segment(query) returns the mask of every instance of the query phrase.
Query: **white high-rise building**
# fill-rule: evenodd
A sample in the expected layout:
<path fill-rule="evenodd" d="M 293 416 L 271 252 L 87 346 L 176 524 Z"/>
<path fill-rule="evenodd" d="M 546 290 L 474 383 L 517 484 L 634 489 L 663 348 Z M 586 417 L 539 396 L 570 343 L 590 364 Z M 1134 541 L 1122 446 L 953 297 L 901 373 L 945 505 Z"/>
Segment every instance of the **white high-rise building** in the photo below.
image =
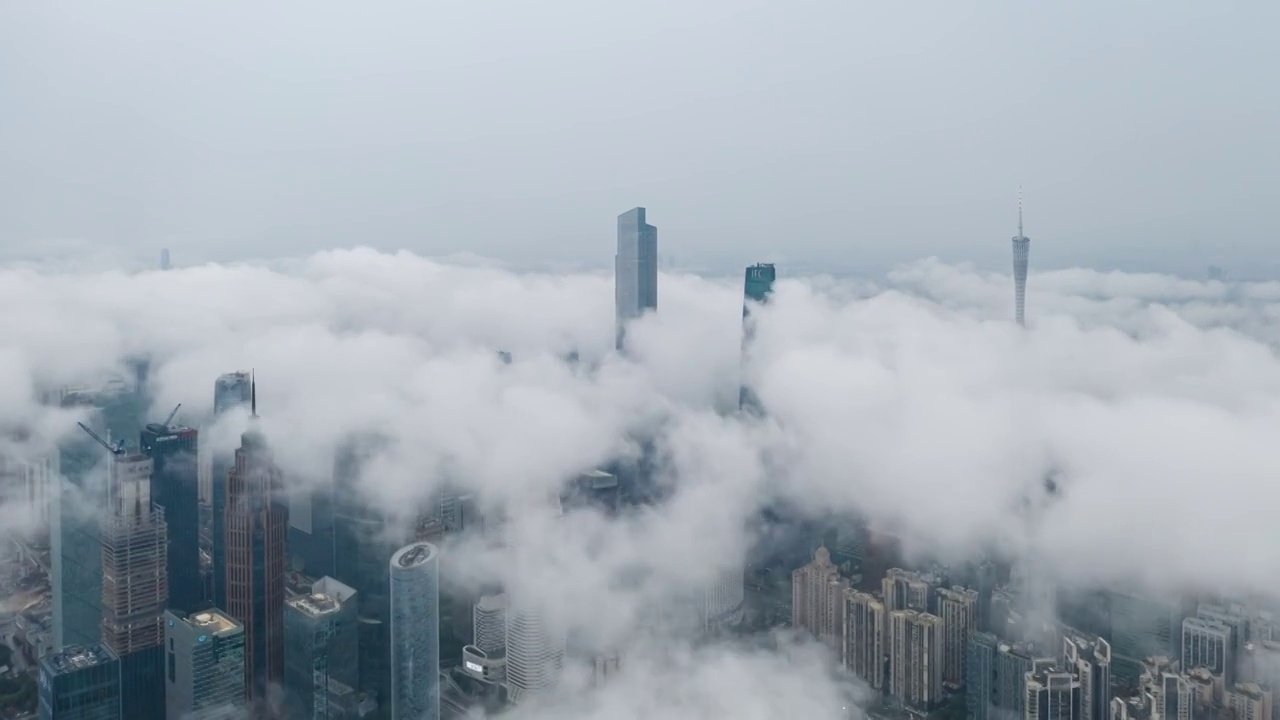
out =
<path fill-rule="evenodd" d="M 546 622 L 543 614 L 534 608 L 514 606 L 508 609 L 506 617 L 506 678 L 509 697 L 512 702 L 518 703 L 530 696 L 553 690 L 559 683 L 566 650 L 567 639 L 562 629 L 553 628 Z"/>

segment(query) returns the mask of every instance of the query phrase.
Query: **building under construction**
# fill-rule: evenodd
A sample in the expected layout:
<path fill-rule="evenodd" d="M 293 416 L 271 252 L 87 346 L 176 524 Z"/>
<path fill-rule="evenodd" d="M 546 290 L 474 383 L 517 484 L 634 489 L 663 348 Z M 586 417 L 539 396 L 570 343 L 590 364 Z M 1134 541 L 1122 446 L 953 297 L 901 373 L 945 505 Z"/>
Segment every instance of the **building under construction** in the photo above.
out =
<path fill-rule="evenodd" d="M 133 720 L 163 720 L 165 715 L 164 690 L 164 631 L 163 618 L 168 599 L 167 560 L 167 530 L 163 510 L 153 504 L 151 494 L 152 460 L 145 455 L 126 452 L 123 442 L 112 447 L 86 427 L 86 431 L 112 454 L 108 482 L 108 507 L 101 526 L 102 558 L 102 643 L 120 660 L 120 692 L 121 716 Z"/>

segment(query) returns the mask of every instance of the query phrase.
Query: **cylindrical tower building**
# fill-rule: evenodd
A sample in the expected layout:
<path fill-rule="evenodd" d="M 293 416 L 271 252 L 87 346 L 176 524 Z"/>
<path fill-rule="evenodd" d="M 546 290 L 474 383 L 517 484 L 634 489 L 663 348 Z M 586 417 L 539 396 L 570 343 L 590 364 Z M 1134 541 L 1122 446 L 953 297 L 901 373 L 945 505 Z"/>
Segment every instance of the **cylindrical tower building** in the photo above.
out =
<path fill-rule="evenodd" d="M 417 542 L 404 547 L 393 554 L 390 564 L 391 672 L 391 717 L 395 720 L 438 720 L 440 716 L 439 647 L 439 551 L 431 543 Z"/>

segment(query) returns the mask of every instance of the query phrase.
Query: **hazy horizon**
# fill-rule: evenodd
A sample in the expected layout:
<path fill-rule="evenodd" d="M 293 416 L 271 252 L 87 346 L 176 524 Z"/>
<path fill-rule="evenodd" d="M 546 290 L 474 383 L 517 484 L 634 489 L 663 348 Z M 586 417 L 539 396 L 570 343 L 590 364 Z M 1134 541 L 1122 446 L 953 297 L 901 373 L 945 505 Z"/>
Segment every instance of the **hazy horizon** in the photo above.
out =
<path fill-rule="evenodd" d="M 771 260 L 781 264 L 888 267 L 928 256 L 993 270 L 1007 265 L 1020 185 L 1024 188 L 1033 268 L 1091 267 L 1200 276 L 1213 264 L 1240 278 L 1276 276 L 1272 214 L 1280 184 L 1280 97 L 1246 79 L 1280 63 L 1268 29 L 1280 24 L 1276 4 L 1171 2 L 1098 6 L 948 3 L 923 12 L 909 6 L 712 1 L 692 5 L 668 0 L 623 7 L 573 0 L 530 6 L 510 0 L 484 6 L 387 3 L 373 9 L 332 2 L 178 6 L 151 0 L 125 0 L 97 7 L 15 2 L 0 7 L 0 89 L 8 101 L 0 120 L 0 239 L 8 256 L 39 257 L 63 244 L 149 260 L 167 246 L 177 262 L 227 261 L 362 245 L 434 256 L 474 253 L 517 264 L 610 262 L 615 215 L 639 204 L 648 208 L 664 255 L 698 268 Z"/>

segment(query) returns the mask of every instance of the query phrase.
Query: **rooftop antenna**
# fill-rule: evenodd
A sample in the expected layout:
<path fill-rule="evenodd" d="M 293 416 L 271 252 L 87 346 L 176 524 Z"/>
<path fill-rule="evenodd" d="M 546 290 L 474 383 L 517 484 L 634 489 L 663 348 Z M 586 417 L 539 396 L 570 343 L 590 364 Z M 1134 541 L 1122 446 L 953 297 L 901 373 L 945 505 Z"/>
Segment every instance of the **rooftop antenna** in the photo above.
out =
<path fill-rule="evenodd" d="M 1021 185 L 1019 186 L 1018 205 L 1018 236 L 1023 238 L 1023 193 Z"/>
<path fill-rule="evenodd" d="M 256 371 L 251 368 L 251 418 L 258 418 L 256 411 Z"/>
<path fill-rule="evenodd" d="M 163 424 L 166 428 L 170 426 L 170 424 L 173 420 L 181 406 L 181 403 L 178 403 L 165 420 Z"/>

